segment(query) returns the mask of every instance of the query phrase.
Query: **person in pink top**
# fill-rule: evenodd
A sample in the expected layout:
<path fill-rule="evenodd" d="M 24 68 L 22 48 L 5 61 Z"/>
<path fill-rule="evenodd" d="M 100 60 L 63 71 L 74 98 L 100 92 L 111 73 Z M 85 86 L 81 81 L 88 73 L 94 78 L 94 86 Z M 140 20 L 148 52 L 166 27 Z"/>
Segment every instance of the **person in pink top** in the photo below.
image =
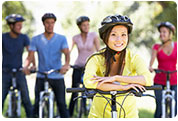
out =
<path fill-rule="evenodd" d="M 84 69 L 87 58 L 91 55 L 96 51 L 98 51 L 100 47 L 100 43 L 97 34 L 94 32 L 89 32 L 89 25 L 90 19 L 86 16 L 79 16 L 81 17 L 77 18 L 76 22 L 79 28 L 81 33 L 78 34 L 74 36 L 73 35 L 72 44 L 70 51 L 71 52 L 75 44 L 77 46 L 78 52 L 78 56 L 75 62 L 74 67 L 72 78 L 72 88 L 79 87 L 79 84 L 83 82 L 81 82 Z M 70 100 L 69 109 L 70 115 L 72 118 L 75 103 L 74 98 L 77 97 L 77 93 L 73 93 L 71 97 L 71 102 Z"/>
<path fill-rule="evenodd" d="M 176 41 L 172 41 L 172 38 L 175 32 L 175 28 L 174 25 L 169 22 L 160 22 L 162 23 L 158 24 L 158 30 L 160 33 L 160 39 L 162 43 L 160 44 L 154 44 L 152 48 L 152 56 L 150 62 L 149 70 L 152 72 L 155 70 L 152 67 L 153 64 L 155 59 L 157 58 L 158 62 L 158 69 L 164 70 L 167 71 L 172 71 L 176 70 L 177 60 L 177 43 Z M 156 109 L 154 117 L 157 118 L 161 118 L 162 112 L 161 102 L 162 98 L 162 91 L 158 90 L 155 91 L 156 101 Z M 154 80 L 154 84 L 157 85 L 163 85 L 163 89 L 165 87 L 166 83 L 166 74 L 164 73 L 159 73 L 155 75 Z M 175 92 L 176 108 L 177 106 L 177 73 L 172 73 L 170 76 L 171 91 L 172 90 L 176 91 Z M 174 109 L 176 109 L 175 113 L 177 114 L 177 108 Z"/>

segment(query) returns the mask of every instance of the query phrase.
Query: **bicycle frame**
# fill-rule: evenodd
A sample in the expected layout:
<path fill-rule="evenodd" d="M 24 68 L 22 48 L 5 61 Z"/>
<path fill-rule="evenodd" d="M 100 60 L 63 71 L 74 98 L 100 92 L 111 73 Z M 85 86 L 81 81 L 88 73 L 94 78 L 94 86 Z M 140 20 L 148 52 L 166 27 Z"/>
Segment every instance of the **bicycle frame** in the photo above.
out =
<path fill-rule="evenodd" d="M 87 100 L 87 98 L 84 93 L 81 93 L 81 95 L 77 97 L 84 97 L 80 100 L 78 101 L 80 102 L 76 101 L 74 106 L 76 109 L 77 114 L 78 112 L 77 118 L 81 118 L 84 114 L 86 117 L 86 113 L 87 115 L 91 106 L 92 100 L 92 99 Z M 84 71 L 84 68 L 80 67 L 76 65 L 72 66 L 74 65 L 70 65 L 71 68 L 78 70 Z M 79 82 L 79 87 L 82 88 L 84 87 L 83 82 L 83 73 L 81 76 L 80 84 Z M 74 98 L 75 101 L 77 98 Z M 79 106 L 79 110 L 78 108 Z"/>
<path fill-rule="evenodd" d="M 42 118 L 43 116 L 43 112 L 42 114 L 43 108 L 43 106 L 42 105 L 45 99 L 48 99 L 49 101 L 49 118 L 53 118 L 54 117 L 53 113 L 54 107 L 53 108 L 54 100 L 54 94 L 52 90 L 50 92 L 49 89 L 49 85 L 48 81 L 45 81 L 44 88 L 45 90 L 40 92 L 40 96 L 39 109 L 39 118 Z"/>
<path fill-rule="evenodd" d="M 111 100 L 112 98 L 111 105 L 111 110 L 112 108 L 111 114 L 112 118 L 117 118 L 118 117 L 117 114 L 116 99 L 116 97 L 117 91 L 111 91 Z"/>
<path fill-rule="evenodd" d="M 166 118 L 167 117 L 166 112 L 166 100 L 171 100 L 171 110 L 172 108 L 171 113 L 171 118 L 175 117 L 175 102 L 176 104 L 175 99 L 175 91 L 170 88 L 171 87 L 170 82 L 170 74 L 175 72 L 165 71 L 161 71 L 164 73 L 166 73 L 167 80 L 166 81 L 166 90 L 163 90 L 162 93 L 162 118 Z"/>
<path fill-rule="evenodd" d="M 31 74 L 32 73 L 36 72 L 41 74 L 45 76 L 44 79 L 44 90 L 40 92 L 40 96 L 39 107 L 39 118 L 43 118 L 43 112 L 44 106 L 43 108 L 43 103 L 45 103 L 46 99 L 49 101 L 49 105 L 48 109 L 49 107 L 49 112 L 48 116 L 49 118 L 53 118 L 54 116 L 54 97 L 55 99 L 54 92 L 53 93 L 52 89 L 50 89 L 48 79 L 48 75 L 51 73 L 55 72 L 59 72 L 61 70 L 53 70 L 53 69 L 47 72 L 41 72 L 33 70 L 31 70 Z"/>

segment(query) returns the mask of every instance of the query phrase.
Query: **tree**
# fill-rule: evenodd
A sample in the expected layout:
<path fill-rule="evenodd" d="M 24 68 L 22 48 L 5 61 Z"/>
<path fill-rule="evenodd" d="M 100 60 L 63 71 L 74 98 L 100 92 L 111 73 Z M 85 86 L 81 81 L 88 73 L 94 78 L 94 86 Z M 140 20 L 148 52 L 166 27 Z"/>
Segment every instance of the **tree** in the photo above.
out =
<path fill-rule="evenodd" d="M 34 30 L 31 26 L 33 23 L 34 18 L 33 17 L 31 11 L 27 10 L 24 5 L 23 2 L 19 1 L 7 1 L 3 3 L 2 8 L 2 32 L 8 32 L 9 30 L 9 28 L 7 24 L 6 25 L 5 17 L 9 15 L 14 13 L 19 14 L 20 14 L 27 20 L 24 22 L 24 26 L 22 30 L 22 31 L 27 34 L 28 34 L 31 38 Z"/>

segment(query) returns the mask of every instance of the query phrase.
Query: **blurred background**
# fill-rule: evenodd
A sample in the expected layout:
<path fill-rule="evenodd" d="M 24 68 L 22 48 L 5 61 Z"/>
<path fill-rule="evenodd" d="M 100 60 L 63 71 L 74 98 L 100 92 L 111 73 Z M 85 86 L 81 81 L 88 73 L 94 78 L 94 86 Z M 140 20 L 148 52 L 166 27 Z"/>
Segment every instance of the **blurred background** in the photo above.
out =
<path fill-rule="evenodd" d="M 130 41 L 129 45 L 132 50 L 140 54 L 144 59 L 148 66 L 150 58 L 151 52 L 151 48 L 154 43 L 160 43 L 159 36 L 156 25 L 163 21 L 169 21 L 174 24 L 177 29 L 177 6 L 176 2 L 172 1 L 110 1 L 92 1 L 88 0 L 78 1 L 60 1 L 47 0 L 43 1 L 6 1 L 2 3 L 2 32 L 8 32 L 9 30 L 5 20 L 5 17 L 10 14 L 14 13 L 23 15 L 26 20 L 23 25 L 22 33 L 28 34 L 30 38 L 36 35 L 43 33 L 44 31 L 43 25 L 41 19 L 44 13 L 51 12 L 57 16 L 57 20 L 55 26 L 55 32 L 66 36 L 68 41 L 69 46 L 71 47 L 72 37 L 80 32 L 76 24 L 76 18 L 82 15 L 87 15 L 90 19 L 90 31 L 94 31 L 98 33 L 98 29 L 103 18 L 109 15 L 118 14 L 127 15 L 132 21 L 134 25 L 133 31 L 130 37 Z M 138 98 L 138 105 L 140 112 L 140 117 L 152 117 L 155 109 L 155 104 L 154 99 L 150 98 Z M 28 85 L 31 99 L 32 103 L 34 102 L 34 89 L 36 74 L 31 74 L 33 75 L 27 76 Z M 70 69 L 65 76 L 66 87 L 71 87 L 71 81 L 72 69 Z M 71 60 L 70 64 L 72 65 L 76 59 L 77 55 L 77 50 L 75 47 L 71 55 Z M 68 105 L 70 98 L 70 94 L 67 94 L 66 99 Z M 27 56 L 27 52 L 24 52 L 24 61 Z M 174 40 L 177 41 L 177 32 L 174 37 Z M 104 47 L 104 43 L 101 40 L 101 48 Z M 157 68 L 157 63 L 155 63 L 153 67 Z M 37 54 L 36 56 L 36 63 L 37 61 Z M 25 117 L 25 114 L 22 116 Z M 154 72 L 152 75 L 154 76 Z M 148 92 L 153 93 L 154 92 Z"/>

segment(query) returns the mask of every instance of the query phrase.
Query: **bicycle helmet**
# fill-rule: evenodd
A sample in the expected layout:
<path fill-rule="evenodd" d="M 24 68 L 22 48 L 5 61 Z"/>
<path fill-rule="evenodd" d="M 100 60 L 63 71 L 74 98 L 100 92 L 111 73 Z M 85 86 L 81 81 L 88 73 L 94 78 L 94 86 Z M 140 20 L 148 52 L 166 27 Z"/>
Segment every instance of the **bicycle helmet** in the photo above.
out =
<path fill-rule="evenodd" d="M 101 27 L 99 29 L 99 34 L 102 39 L 103 39 L 103 33 L 110 27 L 117 25 L 124 25 L 128 27 L 128 33 L 130 34 L 132 30 L 133 26 L 133 24 L 130 19 L 126 16 L 118 15 L 113 15 L 111 16 L 107 16 L 106 19 L 105 17 L 101 23 Z"/>
<path fill-rule="evenodd" d="M 26 20 L 23 18 L 24 17 L 19 14 L 11 14 L 7 16 L 6 16 L 5 20 L 7 21 L 7 24 L 13 24 L 17 22 L 24 21 Z"/>
<path fill-rule="evenodd" d="M 160 28 L 164 26 L 165 27 L 169 28 L 173 33 L 174 35 L 175 31 L 175 26 L 171 23 L 167 21 L 168 22 L 161 22 L 161 23 L 157 25 L 158 29 L 159 33 L 160 32 Z"/>
<path fill-rule="evenodd" d="M 56 21 L 57 20 L 56 16 L 52 13 L 45 13 L 42 17 L 42 21 L 43 23 L 46 19 L 51 18 L 52 18 Z"/>
<path fill-rule="evenodd" d="M 76 22 L 78 26 L 82 24 L 81 23 L 86 21 L 90 21 L 89 17 L 85 16 L 79 16 L 81 17 L 77 18 Z"/>

